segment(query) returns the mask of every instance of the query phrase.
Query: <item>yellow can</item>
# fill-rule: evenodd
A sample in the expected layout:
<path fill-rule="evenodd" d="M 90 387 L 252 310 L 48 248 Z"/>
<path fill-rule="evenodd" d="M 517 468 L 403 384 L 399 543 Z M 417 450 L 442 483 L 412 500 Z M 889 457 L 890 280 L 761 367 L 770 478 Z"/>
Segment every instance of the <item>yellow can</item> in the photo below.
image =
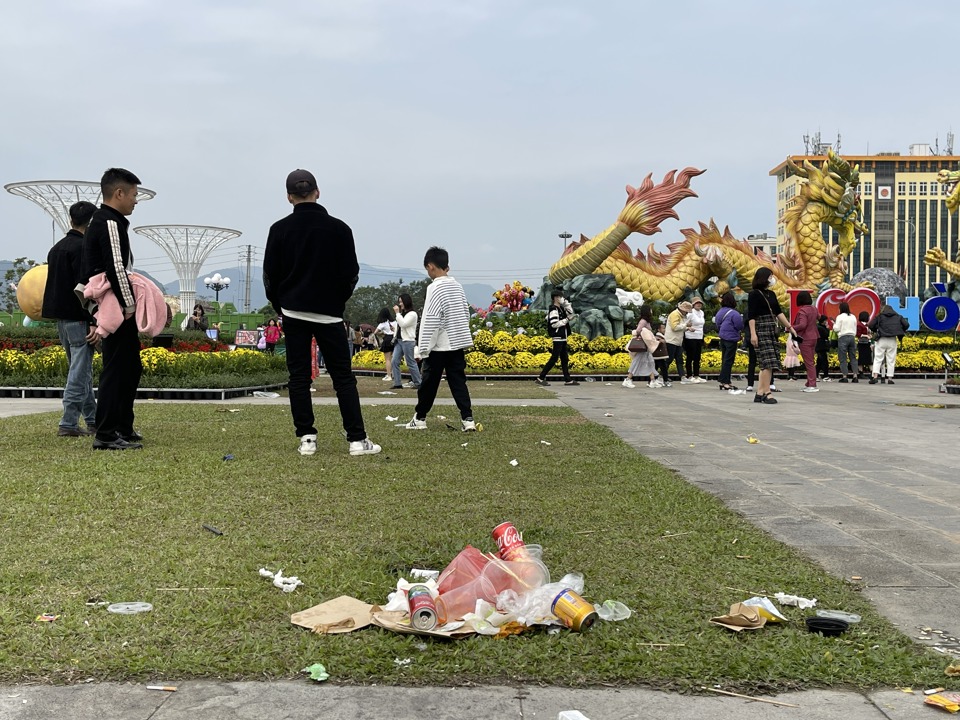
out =
<path fill-rule="evenodd" d="M 584 600 L 580 595 L 568 587 L 557 595 L 553 601 L 551 607 L 553 614 L 570 629 L 579 632 L 587 629 L 597 620 L 598 616 L 593 605 Z"/>

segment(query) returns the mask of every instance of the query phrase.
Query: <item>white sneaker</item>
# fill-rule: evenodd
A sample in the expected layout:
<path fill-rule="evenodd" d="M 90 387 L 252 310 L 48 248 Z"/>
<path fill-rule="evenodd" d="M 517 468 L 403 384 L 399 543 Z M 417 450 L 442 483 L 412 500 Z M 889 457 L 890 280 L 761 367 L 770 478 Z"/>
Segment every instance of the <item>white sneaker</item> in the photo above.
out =
<path fill-rule="evenodd" d="M 307 456 L 311 456 L 315 454 L 317 447 L 317 442 L 316 444 L 317 436 L 314 434 L 309 434 L 300 437 L 300 445 L 298 451 L 300 455 Z"/>
<path fill-rule="evenodd" d="M 630 378 L 625 378 L 622 383 L 622 386 L 626 388 L 635 388 L 635 384 L 633 382 Z"/>
<path fill-rule="evenodd" d="M 808 393 L 812 393 L 819 392 L 819 388 L 817 387 L 812 387 L 806 386 L 800 391 L 803 392 Z"/>
<path fill-rule="evenodd" d="M 360 441 L 353 441 L 349 443 L 349 453 L 351 456 L 370 455 L 380 453 L 382 448 L 378 445 L 374 443 L 368 438 L 365 438 Z"/>
<path fill-rule="evenodd" d="M 653 389 L 658 389 L 664 387 L 662 383 L 658 381 L 652 381 L 647 384 L 648 388 Z"/>
<path fill-rule="evenodd" d="M 465 432 L 477 431 L 477 428 L 475 422 L 472 418 L 461 420 L 462 431 Z"/>
<path fill-rule="evenodd" d="M 691 384 L 695 384 L 697 382 L 691 378 L 683 377 L 680 382 L 683 385 Z"/>
<path fill-rule="evenodd" d="M 409 423 L 404 426 L 404 429 L 417 430 L 423 430 L 427 429 L 427 424 L 425 419 L 421 420 L 414 416 Z"/>
<path fill-rule="evenodd" d="M 750 385 L 745 388 L 746 392 L 753 392 L 754 390 L 754 386 Z"/>
<path fill-rule="evenodd" d="M 697 376 L 693 379 L 698 383 L 705 383 L 708 381 L 707 380 L 699 376 Z"/>
<path fill-rule="evenodd" d="M 392 382 L 392 378 L 390 375 L 386 375 L 381 378 L 383 382 Z"/>
<path fill-rule="evenodd" d="M 415 384 L 411 381 L 403 384 L 402 387 L 406 389 L 418 389 L 420 385 L 416 384 Z"/>

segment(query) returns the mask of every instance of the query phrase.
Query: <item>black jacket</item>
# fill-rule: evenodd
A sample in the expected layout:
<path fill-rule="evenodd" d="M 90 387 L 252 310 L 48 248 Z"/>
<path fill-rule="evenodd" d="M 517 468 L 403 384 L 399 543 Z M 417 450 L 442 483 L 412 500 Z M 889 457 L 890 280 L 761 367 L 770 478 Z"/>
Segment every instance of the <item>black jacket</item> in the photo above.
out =
<path fill-rule="evenodd" d="M 118 211 L 106 205 L 102 205 L 92 217 L 84 235 L 82 267 L 82 280 L 85 284 L 90 278 L 104 271 L 123 310 L 132 311 L 135 306 L 135 296 L 127 274 L 129 268 L 133 267 L 133 258 L 128 235 L 129 220 Z"/>
<path fill-rule="evenodd" d="M 566 341 L 569 335 L 569 316 L 565 307 L 552 304 L 548 307 L 547 318 L 547 322 L 549 331 L 554 341 Z M 568 301 L 565 305 L 569 306 Z"/>
<path fill-rule="evenodd" d="M 78 283 L 85 282 L 87 278 L 82 275 L 82 258 L 83 234 L 72 228 L 63 239 L 57 242 L 49 252 L 47 258 L 48 268 L 42 308 L 42 314 L 45 319 L 71 321 L 90 321 L 91 317 L 82 306 L 74 290 Z"/>
<path fill-rule="evenodd" d="M 352 232 L 344 222 L 329 215 L 324 207 L 314 202 L 303 202 L 295 205 L 291 214 L 271 226 L 265 249 L 263 267 L 263 280 L 267 298 L 278 314 L 283 309 L 342 317 L 346 302 L 352 294 L 358 280 L 359 269 Z"/>
<path fill-rule="evenodd" d="M 877 332 L 878 337 L 902 337 L 909 327 L 909 322 L 889 306 L 885 306 L 883 310 L 869 323 L 869 328 Z"/>

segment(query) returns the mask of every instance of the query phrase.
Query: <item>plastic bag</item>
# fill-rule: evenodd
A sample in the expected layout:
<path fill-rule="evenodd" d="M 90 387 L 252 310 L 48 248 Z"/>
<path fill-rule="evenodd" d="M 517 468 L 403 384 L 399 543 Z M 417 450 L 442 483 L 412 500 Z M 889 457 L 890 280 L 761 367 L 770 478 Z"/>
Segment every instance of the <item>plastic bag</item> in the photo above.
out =
<path fill-rule="evenodd" d="M 562 578 L 560 582 L 546 584 L 534 590 L 519 595 L 513 590 L 505 590 L 496 597 L 496 606 L 500 612 L 516 616 L 517 622 L 529 626 L 535 624 L 546 624 L 563 625 L 563 623 L 552 614 L 552 605 L 555 598 L 566 589 L 571 589 L 578 594 L 582 594 L 584 586 L 583 574 L 577 573 L 569 573 Z"/>

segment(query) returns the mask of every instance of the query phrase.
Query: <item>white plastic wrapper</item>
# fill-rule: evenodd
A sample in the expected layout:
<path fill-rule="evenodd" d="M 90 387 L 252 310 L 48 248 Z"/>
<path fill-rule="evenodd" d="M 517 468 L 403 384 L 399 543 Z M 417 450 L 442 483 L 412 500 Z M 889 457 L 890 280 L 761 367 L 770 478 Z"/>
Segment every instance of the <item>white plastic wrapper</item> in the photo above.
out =
<path fill-rule="evenodd" d="M 397 584 L 397 591 L 388 594 L 387 603 L 381 608 L 386 611 L 393 611 L 409 613 L 409 604 L 407 592 L 412 585 L 425 585 L 430 591 L 431 595 L 435 600 L 438 595 L 438 585 L 436 579 L 418 580 L 411 582 L 403 578 L 399 578 Z"/>
<path fill-rule="evenodd" d="M 801 609 L 808 609 L 816 606 L 817 602 L 816 598 L 810 599 L 798 596 L 786 594 L 778 592 L 773 595 L 781 605 L 791 606 L 795 606 Z"/>
<path fill-rule="evenodd" d="M 292 592 L 299 586 L 303 584 L 297 576 L 284 577 L 280 569 L 275 574 L 265 568 L 259 568 L 259 575 L 262 577 L 272 579 L 273 585 L 286 593 Z"/>

